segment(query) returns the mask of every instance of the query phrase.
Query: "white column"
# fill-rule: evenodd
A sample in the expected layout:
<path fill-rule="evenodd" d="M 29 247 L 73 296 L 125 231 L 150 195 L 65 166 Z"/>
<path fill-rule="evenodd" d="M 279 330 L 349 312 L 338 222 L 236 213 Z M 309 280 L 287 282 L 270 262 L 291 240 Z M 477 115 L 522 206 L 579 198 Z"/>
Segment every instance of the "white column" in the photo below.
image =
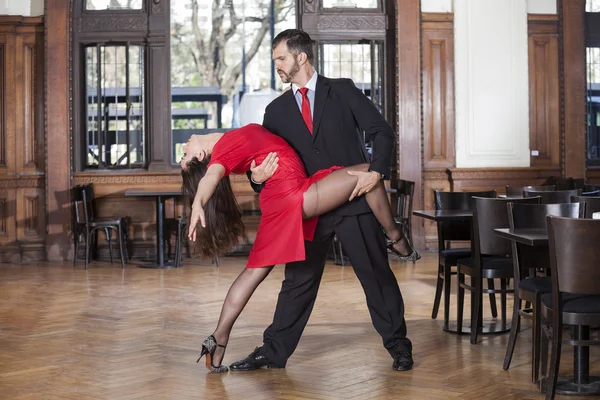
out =
<path fill-rule="evenodd" d="M 8 13 L 11 15 L 19 15 L 28 16 L 30 13 L 30 0 L 8 0 L 7 3 Z"/>
<path fill-rule="evenodd" d="M 44 0 L 0 0 L 0 15 L 10 15 L 33 16 L 39 16 L 44 14 Z"/>
<path fill-rule="evenodd" d="M 528 55 L 527 10 L 525 0 L 454 0 L 455 58 L 456 122 L 456 167 L 463 168 L 509 167 L 526 167 L 530 166 L 529 143 Z"/>
<path fill-rule="evenodd" d="M 30 16 L 40 16 L 44 15 L 44 0 L 31 0 L 31 4 L 30 11 L 31 9 Z"/>
<path fill-rule="evenodd" d="M 452 0 L 421 0 L 421 11 L 424 12 L 448 13 L 450 13 L 453 11 L 452 4 Z"/>
<path fill-rule="evenodd" d="M 557 14 L 557 0 L 527 0 L 527 12 L 530 14 Z"/>

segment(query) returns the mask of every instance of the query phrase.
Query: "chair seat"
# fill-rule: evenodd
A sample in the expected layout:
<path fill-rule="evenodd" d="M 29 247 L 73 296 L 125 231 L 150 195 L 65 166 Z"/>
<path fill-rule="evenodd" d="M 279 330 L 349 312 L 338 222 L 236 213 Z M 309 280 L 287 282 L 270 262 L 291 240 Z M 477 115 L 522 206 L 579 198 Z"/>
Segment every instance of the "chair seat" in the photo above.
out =
<path fill-rule="evenodd" d="M 527 278 L 519 282 L 518 286 L 520 290 L 532 292 L 547 293 L 552 293 L 552 286 L 551 277 L 534 277 L 532 278 Z"/>
<path fill-rule="evenodd" d="M 513 267 L 513 262 L 512 258 L 500 257 L 490 257 L 482 257 L 482 272 L 481 276 L 484 278 L 512 278 L 514 274 Z M 458 264 L 473 270 L 475 266 L 473 257 L 458 260 Z M 465 273 L 464 268 L 461 272 Z"/>
<path fill-rule="evenodd" d="M 93 227 L 105 226 L 116 225 L 120 224 L 122 220 L 122 218 L 118 217 L 108 217 L 104 218 L 97 218 L 93 221 L 92 221 L 88 224 Z"/>
<path fill-rule="evenodd" d="M 469 248 L 455 248 L 451 249 L 446 249 L 439 252 L 440 257 L 442 257 L 447 260 L 456 260 L 464 258 L 470 258 L 471 256 L 471 249 Z"/>
<path fill-rule="evenodd" d="M 600 314 L 600 295 L 591 295 L 569 294 L 563 294 L 563 312 L 570 313 Z M 548 294 L 543 294 L 541 298 L 542 302 L 547 308 L 552 309 L 553 305 L 552 293 L 546 293 Z"/>

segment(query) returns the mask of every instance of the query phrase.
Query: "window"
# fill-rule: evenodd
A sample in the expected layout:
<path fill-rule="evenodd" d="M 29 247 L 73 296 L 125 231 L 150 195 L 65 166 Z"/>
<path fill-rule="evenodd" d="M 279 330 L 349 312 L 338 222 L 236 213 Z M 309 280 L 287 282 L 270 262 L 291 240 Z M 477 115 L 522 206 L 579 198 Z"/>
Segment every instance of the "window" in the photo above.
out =
<path fill-rule="evenodd" d="M 273 89 L 282 89 L 280 80 L 271 69 L 271 27 L 274 35 L 285 29 L 295 27 L 296 0 L 234 0 L 223 2 L 222 9 L 215 9 L 216 0 L 170 0 L 171 98 L 171 156 L 173 163 L 179 162 L 183 154 L 183 145 L 192 134 L 202 134 L 239 127 L 244 122 L 239 110 L 244 93 L 259 91 L 261 96 Z M 271 16 L 271 4 L 275 8 Z"/>
<path fill-rule="evenodd" d="M 585 30 L 586 52 L 586 105 L 587 117 L 586 121 L 587 137 L 587 159 L 588 165 L 596 165 L 600 166 L 600 27 L 598 21 L 600 21 L 600 0 L 586 0 L 586 23 Z"/>
<path fill-rule="evenodd" d="M 323 0 L 323 8 L 378 8 L 378 0 Z"/>
<path fill-rule="evenodd" d="M 588 161 L 595 163 L 600 163 L 600 47 L 589 47 L 586 49 L 587 69 L 587 139 Z"/>
<path fill-rule="evenodd" d="M 86 65 L 85 74 L 87 97 L 85 112 L 86 139 L 86 168 L 102 168 L 140 168 L 146 165 L 145 148 L 145 114 L 144 71 L 143 64 L 145 47 L 138 45 L 110 43 L 106 44 L 86 45 L 85 50 Z"/>
<path fill-rule="evenodd" d="M 85 7 L 86 10 L 142 10 L 142 0 L 86 0 Z"/>
<path fill-rule="evenodd" d="M 332 42 L 319 42 L 318 60 L 319 70 L 325 76 L 332 78 L 351 78 L 354 83 L 374 104 L 381 113 L 385 116 L 384 105 L 384 99 L 382 93 L 383 84 L 382 80 L 383 70 L 382 56 L 383 52 L 383 41 L 372 41 L 362 40 L 362 41 L 338 43 Z M 365 143 L 367 153 L 372 154 L 372 143 Z"/>

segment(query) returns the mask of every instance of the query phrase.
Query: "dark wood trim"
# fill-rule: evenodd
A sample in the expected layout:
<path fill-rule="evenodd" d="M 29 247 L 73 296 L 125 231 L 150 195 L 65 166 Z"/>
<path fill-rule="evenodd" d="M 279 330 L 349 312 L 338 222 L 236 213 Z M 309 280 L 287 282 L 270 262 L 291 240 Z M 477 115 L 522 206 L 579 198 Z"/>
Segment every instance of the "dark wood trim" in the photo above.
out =
<path fill-rule="evenodd" d="M 414 209 L 422 208 L 423 202 L 422 131 L 421 76 L 421 7 L 420 0 L 397 0 L 397 26 L 398 88 L 398 173 L 400 178 L 415 181 L 415 194 L 413 204 Z M 418 219 L 413 219 L 413 234 L 417 247 L 423 247 L 423 226 Z"/>
<path fill-rule="evenodd" d="M 71 216 L 70 207 L 71 165 L 70 116 L 68 111 L 70 107 L 69 67 L 70 59 L 69 42 L 70 16 L 69 7 L 71 3 L 63 0 L 45 0 L 45 51 L 46 63 L 45 98 L 46 143 L 51 143 L 51 150 L 46 146 L 46 160 L 47 182 L 46 194 L 47 224 L 46 255 L 48 260 L 66 260 L 69 255 L 70 243 L 69 239 Z"/>
<path fill-rule="evenodd" d="M 536 15 L 529 15 L 528 20 L 529 105 L 530 123 L 530 149 L 538 151 L 538 156 L 530 155 L 530 166 L 552 166 L 560 168 L 560 108 L 559 93 L 560 89 L 559 66 L 559 49 L 558 16 Z"/>
<path fill-rule="evenodd" d="M 582 178 L 586 173 L 586 110 L 585 106 L 586 86 L 585 42 L 584 31 L 585 0 L 559 0 L 562 78 L 561 115 L 563 121 L 561 134 L 564 139 L 564 162 L 563 175 L 567 177 Z"/>

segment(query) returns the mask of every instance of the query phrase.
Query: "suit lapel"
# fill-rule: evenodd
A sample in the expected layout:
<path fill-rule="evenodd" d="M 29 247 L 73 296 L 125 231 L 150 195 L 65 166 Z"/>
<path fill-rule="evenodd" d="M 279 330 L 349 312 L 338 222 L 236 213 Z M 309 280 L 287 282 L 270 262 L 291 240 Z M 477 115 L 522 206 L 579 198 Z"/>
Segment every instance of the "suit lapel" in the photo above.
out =
<path fill-rule="evenodd" d="M 327 100 L 330 87 L 328 82 L 326 78 L 318 74 L 318 76 L 315 93 L 315 99 L 313 121 L 313 133 L 312 138 L 314 143 L 314 141 L 319 132 L 319 128 L 325 105 Z"/>

